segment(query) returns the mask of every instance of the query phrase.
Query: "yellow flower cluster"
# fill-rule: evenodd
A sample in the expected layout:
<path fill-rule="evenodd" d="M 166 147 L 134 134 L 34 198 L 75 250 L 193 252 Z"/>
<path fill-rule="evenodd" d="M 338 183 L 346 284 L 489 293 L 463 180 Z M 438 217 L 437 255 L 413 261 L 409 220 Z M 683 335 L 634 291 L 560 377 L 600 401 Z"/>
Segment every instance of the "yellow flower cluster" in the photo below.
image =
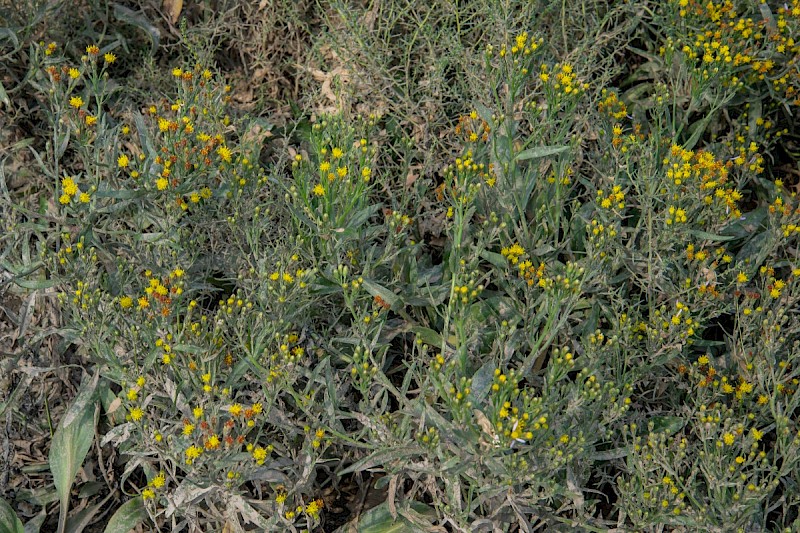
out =
<path fill-rule="evenodd" d="M 577 78 L 574 72 L 574 67 L 569 63 L 561 63 L 555 65 L 551 71 L 547 64 L 540 65 L 540 72 L 539 77 L 541 81 L 556 91 L 556 93 L 574 97 L 578 96 L 590 87 L 587 83 L 581 83 Z"/>
<path fill-rule="evenodd" d="M 75 199 L 79 200 L 81 204 L 90 202 L 90 196 L 88 192 L 81 192 L 74 179 L 70 177 L 65 177 L 61 179 L 62 194 L 59 198 L 59 202 L 63 205 L 68 205 Z"/>
<path fill-rule="evenodd" d="M 504 44 L 501 48 L 499 52 L 500 57 L 505 57 L 510 54 L 512 57 L 520 55 L 527 56 L 538 49 L 540 45 L 544 42 L 542 37 L 539 40 L 529 39 L 529 35 L 527 32 L 523 32 L 515 37 L 514 42 L 510 47 Z"/>
<path fill-rule="evenodd" d="M 620 185 L 614 185 L 607 195 L 602 189 L 597 191 L 597 196 L 596 203 L 602 208 L 607 210 L 616 209 L 614 208 L 621 210 L 625 208 L 624 198 L 625 200 L 625 193 Z"/>
<path fill-rule="evenodd" d="M 670 39 L 660 51 L 663 56 L 666 51 L 679 48 L 689 61 L 694 63 L 694 69 L 706 79 L 716 75 L 722 75 L 723 85 L 748 84 L 766 81 L 771 84 L 774 92 L 783 96 L 789 105 L 800 105 L 800 75 L 795 68 L 789 68 L 800 51 L 800 46 L 795 38 L 800 28 L 800 0 L 795 0 L 779 5 L 777 15 L 768 22 L 761 16 L 754 18 L 736 10 L 749 4 L 736 4 L 731 0 L 700 2 L 689 0 L 672 0 L 678 7 L 678 14 L 691 30 L 677 42 Z M 741 66 L 749 65 L 749 72 L 741 75 Z"/>
<path fill-rule="evenodd" d="M 696 186 L 701 200 L 706 205 L 717 204 L 725 207 L 725 212 L 729 218 L 737 218 L 742 215 L 738 207 L 738 201 L 743 197 L 739 191 L 727 185 L 729 181 L 729 169 L 733 162 L 723 163 L 710 152 L 687 150 L 678 145 L 672 145 L 669 155 L 663 162 L 666 168 L 666 177 L 676 186 L 686 190 L 691 185 Z"/>
<path fill-rule="evenodd" d="M 617 93 L 604 88 L 601 92 L 602 98 L 598 105 L 599 112 L 607 114 L 610 117 L 616 120 L 620 120 L 626 117 L 628 112 L 626 104 L 620 100 Z M 621 135 L 621 125 L 618 133 L 616 130 L 614 135 Z"/>
<path fill-rule="evenodd" d="M 521 257 L 525 256 L 526 252 L 524 248 L 518 243 L 514 243 L 512 246 L 501 248 L 501 255 L 507 259 L 510 263 L 516 265 Z"/>

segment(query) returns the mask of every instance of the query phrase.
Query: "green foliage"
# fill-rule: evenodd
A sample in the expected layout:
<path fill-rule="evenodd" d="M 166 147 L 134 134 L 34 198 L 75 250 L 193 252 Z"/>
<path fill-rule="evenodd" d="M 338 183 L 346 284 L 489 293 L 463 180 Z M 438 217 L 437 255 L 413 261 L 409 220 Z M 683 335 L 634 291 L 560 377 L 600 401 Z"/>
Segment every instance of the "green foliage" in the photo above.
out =
<path fill-rule="evenodd" d="M 3 187 L 12 233 L 2 260 L 18 290 L 54 291 L 63 326 L 59 331 L 84 365 L 84 383 L 53 434 L 49 463 L 60 502 L 59 530 L 88 524 L 105 500 L 68 517 L 73 481 L 96 435 L 121 458 L 112 497 L 129 496 L 106 524 L 106 531 L 126 531 L 139 523 L 175 530 L 315 530 L 341 506 L 354 508 L 349 526 L 365 531 L 583 529 L 794 530 L 798 523 L 800 329 L 792 312 L 800 298 L 800 267 L 795 257 L 800 221 L 790 154 L 793 144 L 785 110 L 797 108 L 796 58 L 800 8 L 688 2 L 585 2 L 380 2 L 367 7 L 339 1 L 324 7 L 277 2 L 281 16 L 254 27 L 234 24 L 235 5 L 222 2 L 216 19 L 202 5 L 187 13 L 172 37 L 181 42 L 171 67 L 131 65 L 122 34 L 99 43 L 31 44 L 26 82 L 35 89 L 48 140 L 30 150 L 38 175 L 39 211 L 14 204 Z M 220 49 L 250 39 L 255 43 L 241 54 L 262 70 L 269 50 L 279 55 L 281 87 L 249 93 L 224 75 Z M 279 30 L 315 46 L 300 48 L 323 98 L 280 125 L 264 102 L 279 95 L 301 101 L 315 94 L 279 41 L 251 39 Z M 137 53 L 156 57 L 166 45 L 150 11 L 116 6 L 115 19 L 146 40 Z M 383 502 L 368 511 L 346 491 L 363 482 Z M 9 392 L 1 412 L 12 414 L 29 377 Z M 254 21 L 263 7 L 248 6 L 239 15 Z M 136 70 L 136 78 L 121 86 L 122 68 Z"/>
<path fill-rule="evenodd" d="M 60 533 L 66 531 L 67 523 L 67 516 L 70 500 L 70 495 L 74 479 L 94 441 L 96 405 L 93 401 L 94 394 L 98 381 L 98 374 L 86 380 L 74 402 L 62 419 L 57 427 L 51 443 L 49 461 L 50 469 L 53 475 L 53 480 L 60 503 L 59 524 L 58 529 Z"/>

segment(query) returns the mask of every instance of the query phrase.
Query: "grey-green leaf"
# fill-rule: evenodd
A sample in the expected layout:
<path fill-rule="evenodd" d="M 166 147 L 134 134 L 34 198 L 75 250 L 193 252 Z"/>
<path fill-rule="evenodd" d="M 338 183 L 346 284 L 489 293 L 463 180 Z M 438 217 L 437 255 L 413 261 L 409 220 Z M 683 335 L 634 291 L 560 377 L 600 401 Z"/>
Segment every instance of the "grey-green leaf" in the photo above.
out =
<path fill-rule="evenodd" d="M 24 528 L 22 523 L 12 508 L 4 499 L 0 499 L 0 533 L 24 533 Z"/>
<path fill-rule="evenodd" d="M 356 519 L 338 529 L 336 533 L 341 533 L 354 531 L 360 533 L 412 533 L 420 530 L 421 524 L 415 524 L 404 516 L 404 511 L 418 519 L 432 521 L 427 523 L 425 530 L 437 531 L 432 522 L 435 514 L 432 508 L 420 502 L 411 502 L 406 509 L 398 509 L 400 517 L 394 518 L 387 501 L 368 511 Z"/>
<path fill-rule="evenodd" d="M 540 146 L 531 148 L 518 153 L 515 158 L 516 161 L 524 160 L 542 158 L 558 154 L 567 151 L 570 147 L 565 145 L 566 146 Z"/>
<path fill-rule="evenodd" d="M 87 380 L 83 384 L 77 396 L 79 403 L 83 404 L 81 409 L 69 424 L 64 425 L 63 420 L 59 423 L 52 440 L 49 458 L 50 469 L 53 475 L 55 488 L 61 503 L 59 521 L 59 531 L 63 532 L 65 528 L 71 488 L 76 475 L 86 456 L 92 444 L 95 433 L 95 415 L 97 406 L 95 401 L 87 401 L 83 403 L 82 393 L 88 388 L 96 387 L 94 380 Z"/>
<path fill-rule="evenodd" d="M 130 9 L 122 5 L 114 3 L 113 8 L 114 14 L 117 19 L 137 27 L 144 31 L 151 40 L 151 55 L 154 55 L 160 43 L 160 33 L 157 27 L 152 24 L 145 16 Z"/>
<path fill-rule="evenodd" d="M 128 501 L 118 508 L 107 524 L 104 533 L 127 533 L 138 525 L 146 520 L 148 516 L 141 497 L 137 497 Z"/>

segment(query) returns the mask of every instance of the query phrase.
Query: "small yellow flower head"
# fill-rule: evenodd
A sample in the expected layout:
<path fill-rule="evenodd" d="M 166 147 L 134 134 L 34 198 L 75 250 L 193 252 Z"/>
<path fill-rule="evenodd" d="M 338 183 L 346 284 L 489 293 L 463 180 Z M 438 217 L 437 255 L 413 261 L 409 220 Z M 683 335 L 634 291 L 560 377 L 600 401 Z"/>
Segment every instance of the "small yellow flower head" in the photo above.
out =
<path fill-rule="evenodd" d="M 205 447 L 210 450 L 214 450 L 218 448 L 220 444 L 220 442 L 219 437 L 215 434 L 213 434 L 206 440 Z"/>
<path fill-rule="evenodd" d="M 172 75 L 177 78 L 181 77 L 183 74 L 183 70 L 177 67 L 172 70 Z"/>
<path fill-rule="evenodd" d="M 128 296 L 124 296 L 120 298 L 119 303 L 122 308 L 125 309 L 132 307 L 133 303 L 132 297 Z"/>
<path fill-rule="evenodd" d="M 338 159 L 342 157 L 343 156 L 343 152 L 340 148 L 336 147 L 332 149 L 332 156 L 334 159 Z"/>
<path fill-rule="evenodd" d="M 69 204 L 71 200 L 71 195 L 70 197 L 67 193 L 63 194 L 59 197 L 59 201 L 62 205 L 66 205 Z"/>
<path fill-rule="evenodd" d="M 186 460 L 186 465 L 192 465 L 193 461 L 200 457 L 203 451 L 200 447 L 193 445 L 185 450 Z"/>
<path fill-rule="evenodd" d="M 92 115 L 87 115 L 85 118 L 85 124 L 88 126 L 92 126 L 96 124 L 98 120 L 96 116 Z"/>
<path fill-rule="evenodd" d="M 76 109 L 77 109 L 81 108 L 84 104 L 84 102 L 80 96 L 73 96 L 70 100 L 69 102 L 70 106 Z"/>
<path fill-rule="evenodd" d="M 70 78 L 72 79 L 76 79 L 81 76 L 80 75 L 80 71 L 76 68 L 75 69 L 74 67 L 69 69 L 68 73 Z"/>
<path fill-rule="evenodd" d="M 241 415 L 243 409 L 240 403 L 234 403 L 234 404 L 230 406 L 228 410 L 231 415 L 235 417 Z"/>
<path fill-rule="evenodd" d="M 318 499 L 311 502 L 307 505 L 305 509 L 305 513 L 315 519 L 317 519 L 322 508 L 323 508 L 323 504 L 322 500 Z"/>
<path fill-rule="evenodd" d="M 162 177 L 156 180 L 156 186 L 159 191 L 163 191 L 164 190 L 168 187 L 169 183 L 167 179 Z"/>
<path fill-rule="evenodd" d="M 115 54 L 114 54 L 110 52 L 104 54 L 104 59 L 106 63 L 111 64 L 115 62 L 117 58 L 116 58 Z"/>
<path fill-rule="evenodd" d="M 259 446 L 254 449 L 252 453 L 253 457 L 258 465 L 263 465 L 266 459 L 268 454 L 266 450 L 263 447 Z"/>
<path fill-rule="evenodd" d="M 100 50 L 98 46 L 94 44 L 86 46 L 86 53 L 92 56 L 96 56 L 99 54 Z"/>
<path fill-rule="evenodd" d="M 132 420 L 137 422 L 141 420 L 142 419 L 144 414 L 141 408 L 137 407 L 134 407 L 130 412 L 130 416 Z"/>
<path fill-rule="evenodd" d="M 143 500 L 153 499 L 155 496 L 155 492 L 150 488 L 145 488 L 141 493 Z"/>
<path fill-rule="evenodd" d="M 220 146 L 217 150 L 217 152 L 221 159 L 225 162 L 230 163 L 232 159 L 232 153 L 230 149 L 225 146 Z"/>
<path fill-rule="evenodd" d="M 197 419 L 201 418 L 203 416 L 204 412 L 203 408 L 199 406 L 193 409 L 193 416 Z"/>
<path fill-rule="evenodd" d="M 129 163 L 129 159 L 127 155 L 126 154 L 122 154 L 118 157 L 117 162 L 119 168 L 124 168 L 128 167 Z"/>
<path fill-rule="evenodd" d="M 73 179 L 69 177 L 62 178 L 62 186 L 64 193 L 71 196 L 76 194 L 78 192 L 78 188 Z"/>
<path fill-rule="evenodd" d="M 165 478 L 165 474 L 162 470 L 151 482 L 152 486 L 157 489 L 162 488 L 165 484 L 166 480 Z"/>

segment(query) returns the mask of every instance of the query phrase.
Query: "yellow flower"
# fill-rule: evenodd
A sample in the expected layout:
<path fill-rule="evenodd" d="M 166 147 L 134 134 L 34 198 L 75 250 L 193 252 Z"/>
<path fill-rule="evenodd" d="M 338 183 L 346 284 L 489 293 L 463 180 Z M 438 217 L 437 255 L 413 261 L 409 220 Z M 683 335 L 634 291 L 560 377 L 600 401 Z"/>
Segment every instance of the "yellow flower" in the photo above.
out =
<path fill-rule="evenodd" d="M 231 161 L 231 157 L 232 153 L 230 149 L 225 146 L 221 146 L 217 149 L 217 153 L 224 162 L 226 162 L 230 163 Z"/>
<path fill-rule="evenodd" d="M 256 403 L 252 405 L 252 410 L 254 414 L 258 414 L 262 413 L 263 409 L 263 407 L 261 403 Z"/>
<path fill-rule="evenodd" d="M 142 409 L 138 407 L 134 407 L 130 412 L 130 416 L 133 421 L 140 421 L 143 417 L 143 413 Z"/>
<path fill-rule="evenodd" d="M 335 159 L 341 158 L 343 154 L 343 152 L 340 148 L 336 147 L 332 149 L 332 157 Z"/>
<path fill-rule="evenodd" d="M 242 407 L 239 403 L 234 403 L 234 404 L 230 406 L 228 410 L 229 412 L 232 416 L 239 416 L 242 412 Z"/>
<path fill-rule="evenodd" d="M 736 279 L 737 283 L 745 283 L 749 280 L 744 272 L 739 272 Z"/>
<path fill-rule="evenodd" d="M 191 465 L 193 461 L 200 457 L 202 453 L 203 449 L 197 446 L 193 445 L 185 450 L 186 460 L 186 464 Z"/>
<path fill-rule="evenodd" d="M 313 189 L 313 193 L 317 196 L 321 196 L 325 194 L 325 190 L 323 186 L 321 184 L 317 184 Z"/>
<path fill-rule="evenodd" d="M 124 296 L 120 298 L 119 302 L 121 307 L 125 309 L 129 308 L 133 305 L 133 301 L 131 297 L 129 296 Z"/>
<path fill-rule="evenodd" d="M 129 163 L 129 159 L 126 154 L 122 154 L 117 158 L 117 163 L 120 168 L 124 168 L 128 167 Z"/>
<path fill-rule="evenodd" d="M 152 489 L 148 488 L 146 488 L 141 492 L 143 500 L 153 499 L 155 497 L 155 493 Z"/>
<path fill-rule="evenodd" d="M 371 174 L 371 169 L 368 167 L 364 167 L 366 168 L 363 168 L 361 173 L 364 181 L 367 182 L 370 180 Z"/>
<path fill-rule="evenodd" d="M 184 435 L 188 436 L 192 434 L 195 428 L 194 424 L 189 423 L 185 423 L 182 431 Z"/>
<path fill-rule="evenodd" d="M 343 178 L 347 176 L 348 170 L 346 166 L 341 167 L 337 168 L 337 173 L 340 178 Z"/>
<path fill-rule="evenodd" d="M 730 433 L 725 433 L 723 436 L 723 440 L 725 444 L 729 446 L 733 444 L 735 439 L 734 435 Z"/>
<path fill-rule="evenodd" d="M 132 388 L 128 390 L 127 395 L 126 395 L 129 401 L 135 401 L 138 397 L 138 392 L 136 389 Z"/>
<path fill-rule="evenodd" d="M 156 180 L 156 186 L 159 191 L 163 191 L 167 188 L 169 183 L 167 179 L 162 177 Z"/>
<path fill-rule="evenodd" d="M 74 67 L 69 69 L 68 73 L 70 78 L 75 79 L 76 79 L 80 76 L 80 72 L 76 67 L 75 69 Z"/>
<path fill-rule="evenodd" d="M 193 416 L 197 419 L 201 418 L 203 415 L 204 411 L 202 407 L 198 406 L 193 409 Z"/>
<path fill-rule="evenodd" d="M 162 488 L 165 484 L 165 474 L 162 470 L 155 478 L 154 477 L 151 483 L 154 488 Z"/>
<path fill-rule="evenodd" d="M 316 519 L 318 518 L 320 512 L 323 507 L 323 503 L 321 499 L 318 499 L 311 502 L 307 505 L 305 510 L 306 514 Z"/>
<path fill-rule="evenodd" d="M 285 492 L 281 492 L 277 494 L 275 499 L 277 504 L 284 504 L 287 498 L 287 493 Z"/>
<path fill-rule="evenodd" d="M 217 435 L 216 434 L 212 434 L 206 441 L 205 445 L 207 449 L 212 450 L 216 449 L 219 447 L 220 441 Z"/>
<path fill-rule="evenodd" d="M 113 53 L 109 52 L 104 54 L 104 58 L 105 62 L 110 64 L 115 62 L 117 58 L 116 57 Z"/>
<path fill-rule="evenodd" d="M 65 205 L 69 204 L 71 200 L 71 196 L 67 194 L 62 194 L 59 198 L 59 202 L 64 205 Z"/>
<path fill-rule="evenodd" d="M 76 194 L 78 192 L 78 188 L 73 179 L 68 177 L 62 178 L 62 186 L 64 193 L 71 196 Z"/>
<path fill-rule="evenodd" d="M 267 451 L 263 447 L 259 446 L 254 449 L 252 453 L 253 457 L 258 465 L 263 465 L 267 457 Z"/>
<path fill-rule="evenodd" d="M 86 50 L 87 54 L 92 55 L 98 55 L 100 50 L 98 46 L 94 44 L 86 46 Z"/>
<path fill-rule="evenodd" d="M 85 120 L 85 124 L 88 126 L 93 126 L 97 121 L 98 120 L 96 116 L 92 115 L 86 115 Z"/>

